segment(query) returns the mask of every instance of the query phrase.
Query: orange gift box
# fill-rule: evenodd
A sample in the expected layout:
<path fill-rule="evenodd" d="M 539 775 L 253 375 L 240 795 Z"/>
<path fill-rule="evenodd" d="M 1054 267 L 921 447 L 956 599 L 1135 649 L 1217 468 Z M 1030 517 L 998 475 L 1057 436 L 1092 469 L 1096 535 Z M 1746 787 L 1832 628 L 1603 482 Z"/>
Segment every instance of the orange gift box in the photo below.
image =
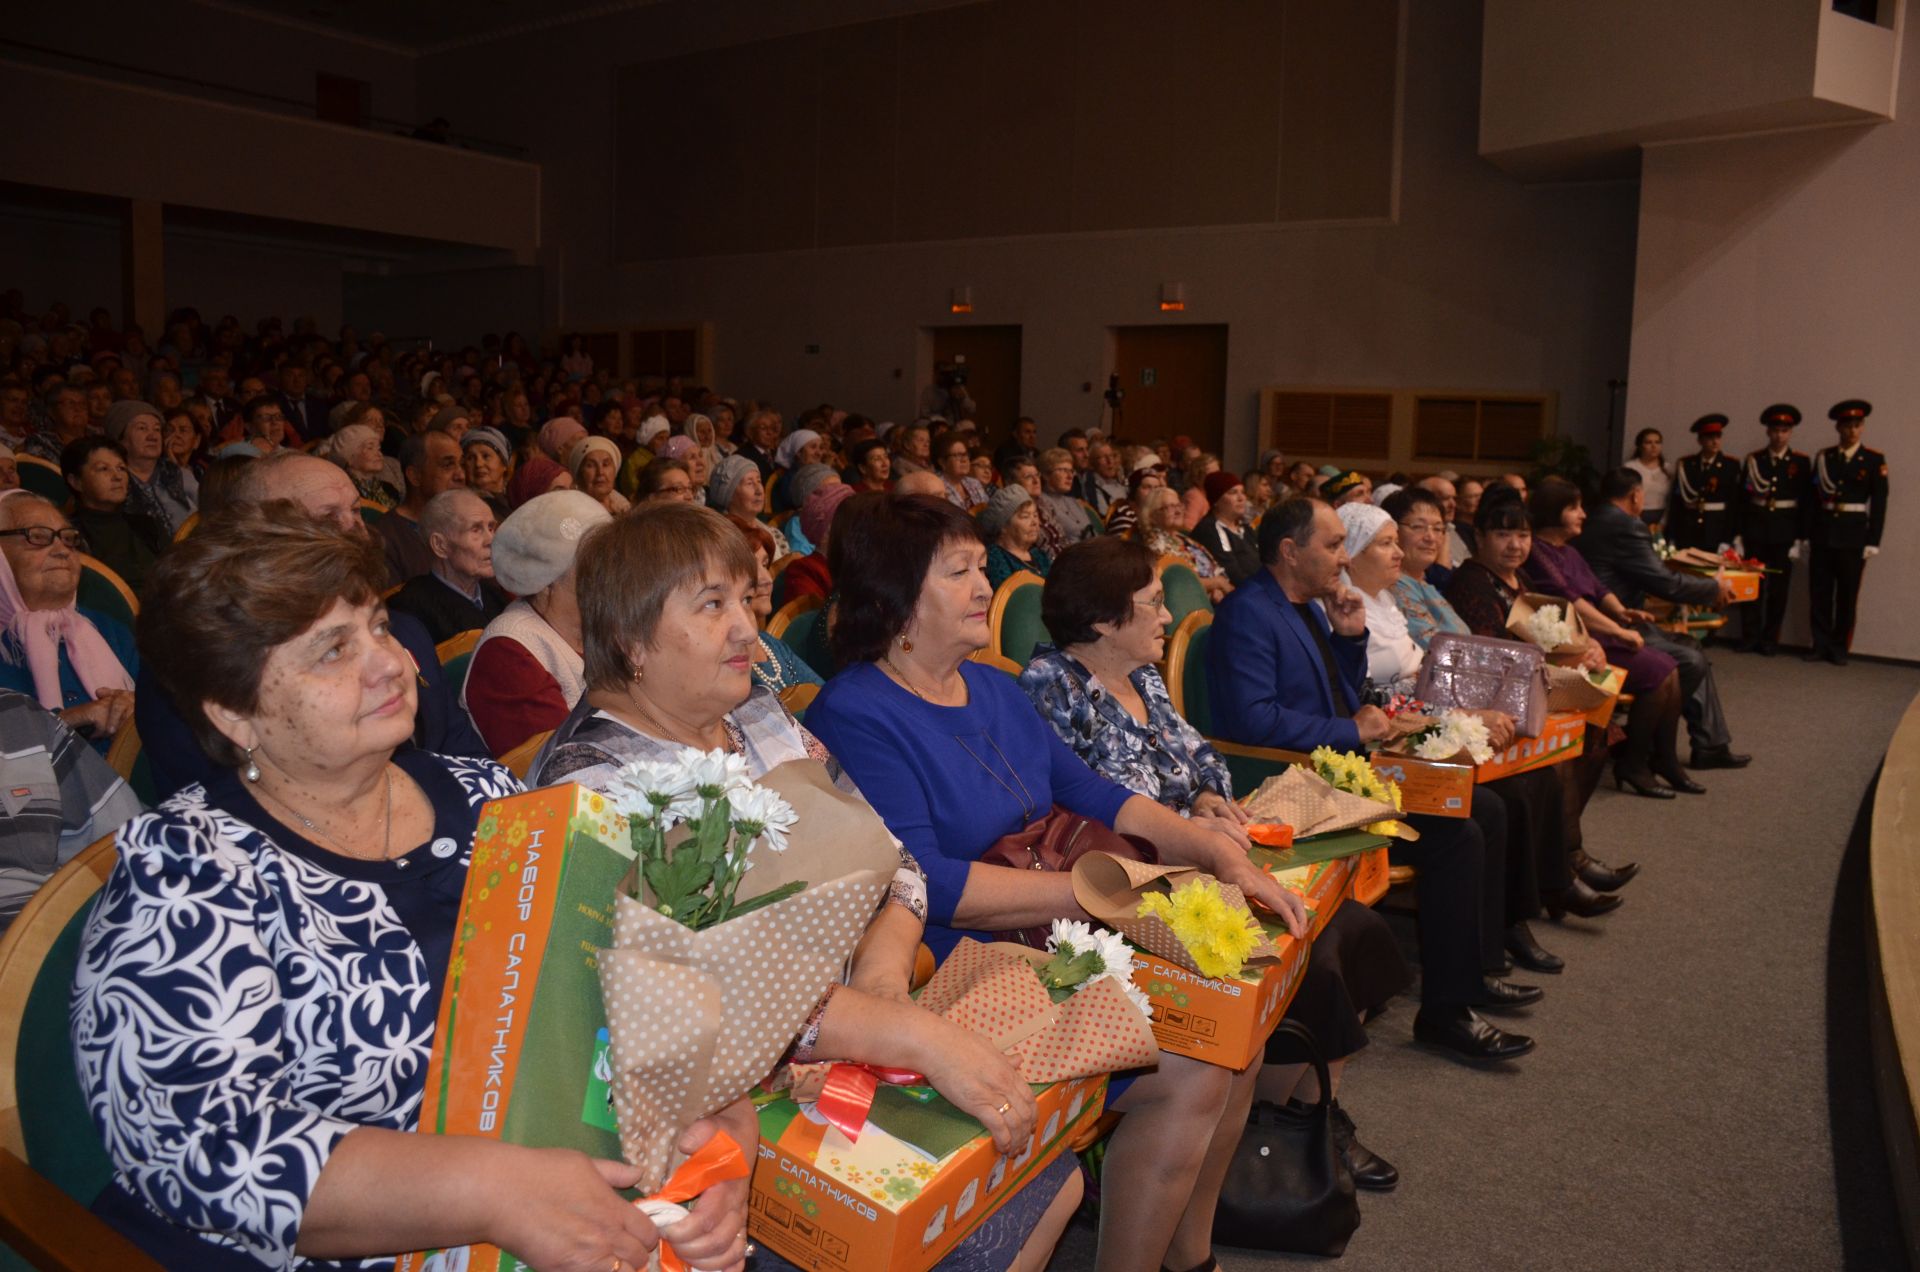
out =
<path fill-rule="evenodd" d="M 1136 951 L 1134 984 L 1150 997 L 1153 1034 L 1162 1050 L 1239 1071 L 1260 1055 L 1297 989 L 1304 972 L 1312 938 L 1322 930 L 1336 907 L 1351 894 L 1352 868 L 1360 856 L 1325 861 L 1276 873 L 1282 883 L 1303 894 L 1312 918 L 1307 940 L 1294 940 L 1278 922 L 1254 911 L 1279 953 L 1272 960 L 1249 966 L 1244 978 L 1214 980 L 1146 951 Z M 1278 856 L 1256 847 L 1251 855 L 1257 864 L 1272 864 Z M 1380 857 L 1379 873 L 1384 883 L 1385 846 L 1361 855 Z"/>
<path fill-rule="evenodd" d="M 1397 752 L 1383 751 L 1371 755 L 1371 762 L 1378 773 L 1400 786 L 1404 811 L 1456 818 L 1470 816 L 1473 786 L 1570 760 L 1582 754 L 1590 712 L 1550 712 L 1539 736 L 1532 738 L 1516 738 L 1510 746 L 1478 766 L 1462 758 L 1431 760 Z"/>
<path fill-rule="evenodd" d="M 1054 1083 L 1034 1091 L 1038 1110 L 1033 1137 L 1013 1158 L 1002 1157 L 975 1121 L 922 1088 L 882 1088 L 890 1099 L 919 1102 L 921 1119 L 944 1123 L 941 1147 L 957 1132 L 961 1146 L 938 1156 L 900 1139 L 870 1120 L 855 1142 L 787 1096 L 767 1100 L 759 1110 L 761 1137 L 749 1202 L 748 1229 L 750 1238 L 809 1272 L 925 1272 L 972 1234 L 1026 1183 L 1046 1169 L 1102 1112 L 1108 1078 L 1103 1075 Z"/>

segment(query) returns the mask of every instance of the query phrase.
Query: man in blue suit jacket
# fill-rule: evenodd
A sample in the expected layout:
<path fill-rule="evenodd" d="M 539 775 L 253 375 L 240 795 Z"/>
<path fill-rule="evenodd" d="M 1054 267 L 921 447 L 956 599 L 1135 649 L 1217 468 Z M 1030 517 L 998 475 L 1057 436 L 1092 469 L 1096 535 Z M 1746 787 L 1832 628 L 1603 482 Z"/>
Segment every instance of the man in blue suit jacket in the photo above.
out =
<path fill-rule="evenodd" d="M 1347 561 L 1344 526 L 1328 504 L 1316 499 L 1296 499 L 1270 509 L 1259 528 L 1262 569 L 1223 600 L 1217 610 L 1206 654 L 1209 695 L 1216 731 L 1226 741 L 1305 752 L 1323 745 L 1346 752 L 1394 735 L 1398 727 L 1380 708 L 1361 702 L 1367 665 L 1365 609 L 1360 595 L 1341 581 Z M 1415 1021 L 1415 1038 L 1474 1060 L 1507 1060 L 1532 1050 L 1532 1039 L 1500 1030 L 1476 1014 L 1473 1007 L 1518 1007 L 1541 998 L 1538 987 L 1512 985 L 1487 973 L 1502 966 L 1505 820 L 1497 800 L 1478 800 L 1472 819 L 1408 816 L 1422 837 L 1416 845 L 1394 840 L 1393 856 L 1417 867 L 1423 1000 Z"/>

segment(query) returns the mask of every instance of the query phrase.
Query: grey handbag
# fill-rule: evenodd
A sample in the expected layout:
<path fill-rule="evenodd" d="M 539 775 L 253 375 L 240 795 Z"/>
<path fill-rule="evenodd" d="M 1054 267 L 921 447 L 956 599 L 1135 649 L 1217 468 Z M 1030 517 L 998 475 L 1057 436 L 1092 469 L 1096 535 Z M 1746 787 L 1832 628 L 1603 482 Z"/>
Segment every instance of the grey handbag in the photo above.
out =
<path fill-rule="evenodd" d="M 1512 717 L 1518 737 L 1537 737 L 1546 721 L 1549 685 L 1544 652 L 1531 643 L 1473 635 L 1441 633 L 1435 635 L 1423 664 L 1415 696 L 1434 707 L 1500 711 Z"/>

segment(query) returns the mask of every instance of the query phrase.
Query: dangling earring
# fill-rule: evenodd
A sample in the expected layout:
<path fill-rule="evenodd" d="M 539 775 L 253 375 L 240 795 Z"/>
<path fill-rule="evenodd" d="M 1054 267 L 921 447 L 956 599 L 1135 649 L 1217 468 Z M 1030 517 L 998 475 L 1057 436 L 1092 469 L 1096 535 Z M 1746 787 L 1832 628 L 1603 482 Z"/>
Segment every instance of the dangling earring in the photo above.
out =
<path fill-rule="evenodd" d="M 911 652 L 913 649 L 913 645 L 910 639 L 903 634 L 898 641 L 903 652 Z"/>
<path fill-rule="evenodd" d="M 636 668 L 633 673 L 631 678 L 632 682 L 637 684 L 643 679 L 644 671 L 640 668 Z"/>
<path fill-rule="evenodd" d="M 260 780 L 261 771 L 254 759 L 254 747 L 246 747 L 245 752 L 247 763 L 243 774 L 249 782 L 256 783 Z"/>

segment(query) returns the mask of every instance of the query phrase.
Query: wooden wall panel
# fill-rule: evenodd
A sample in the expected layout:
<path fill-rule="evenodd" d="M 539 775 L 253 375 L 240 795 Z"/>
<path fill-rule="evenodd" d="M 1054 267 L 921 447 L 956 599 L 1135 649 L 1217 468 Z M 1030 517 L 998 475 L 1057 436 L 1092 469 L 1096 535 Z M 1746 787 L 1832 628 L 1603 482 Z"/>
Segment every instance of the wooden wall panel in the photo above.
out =
<path fill-rule="evenodd" d="M 1029 234 L 1385 216 L 1391 213 L 1399 0 L 1211 0 L 1204 4 L 1168 4 L 1161 0 L 987 0 L 977 3 L 678 56 L 624 68 L 617 77 L 614 238 L 622 260 Z"/>
<path fill-rule="evenodd" d="M 1277 88 L 1281 98 L 1279 221 L 1391 216 L 1392 206 L 1399 0 L 1346 0 L 1334 5 L 1321 0 L 1284 0 L 1285 29 Z"/>
<path fill-rule="evenodd" d="M 819 37 L 820 136 L 818 146 L 817 245 L 823 247 L 885 242 L 892 238 L 900 164 L 915 157 L 899 149 L 900 27 L 895 23 L 868 23 L 825 31 Z"/>

